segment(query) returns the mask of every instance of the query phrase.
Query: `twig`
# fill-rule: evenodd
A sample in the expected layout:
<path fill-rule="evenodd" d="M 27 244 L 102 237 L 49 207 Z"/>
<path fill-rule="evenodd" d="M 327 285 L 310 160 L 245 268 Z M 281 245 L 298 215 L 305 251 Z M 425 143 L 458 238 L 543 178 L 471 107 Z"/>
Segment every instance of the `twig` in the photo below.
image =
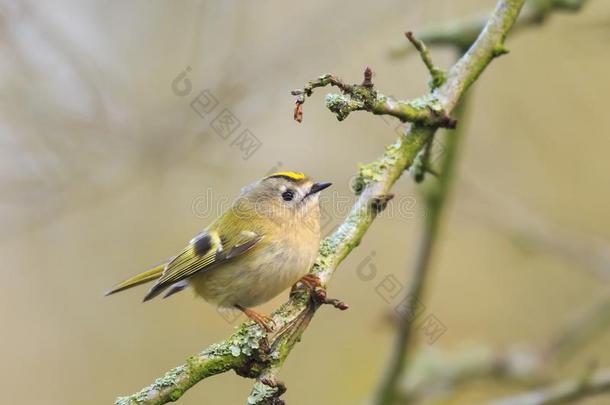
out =
<path fill-rule="evenodd" d="M 117 403 L 123 405 L 162 404 L 179 399 L 184 392 L 204 378 L 233 369 L 243 376 L 257 378 L 271 370 L 279 369 L 305 330 L 320 304 L 311 301 L 308 293 L 296 293 L 272 315 L 277 328 L 282 331 L 286 325 L 292 325 L 278 336 L 273 336 L 269 347 L 261 348 L 265 344 L 260 327 L 249 323 L 243 325 L 228 339 L 211 347 L 201 354 L 190 359 L 187 364 L 174 369 L 163 378 L 136 394 L 118 399 Z M 347 217 L 334 233 L 322 241 L 318 257 L 311 272 L 319 277 L 322 287 L 326 288 L 338 266 L 359 243 L 388 198 L 392 186 L 411 164 L 416 155 L 434 134 L 436 128 L 417 121 L 409 129 L 407 133 L 399 136 L 395 143 L 387 147 L 382 157 L 370 164 L 361 167 L 355 186 L 358 197 Z M 496 55 L 493 50 L 502 44 L 507 33 L 516 19 L 524 0 L 500 0 L 484 31 L 468 53 L 451 69 L 445 84 L 419 101 L 428 107 L 432 98 L 445 112 L 451 112 L 461 97 Z M 257 403 L 265 403 L 263 398 Z M 367 88 L 364 84 L 360 88 Z"/>
<path fill-rule="evenodd" d="M 312 95 L 313 89 L 330 85 L 337 87 L 341 90 L 343 94 L 327 94 L 326 99 L 326 105 L 329 110 L 334 113 L 339 121 L 345 120 L 352 111 L 367 111 L 377 115 L 389 115 L 397 118 L 403 122 L 410 122 L 432 127 L 454 128 L 458 123 L 444 112 L 437 100 L 432 97 L 425 99 L 418 99 L 411 101 L 396 100 L 376 91 L 372 82 L 372 71 L 368 66 L 364 72 L 364 79 L 362 84 L 346 84 L 335 76 L 330 74 L 324 75 L 315 80 L 310 81 L 303 89 L 292 90 L 291 94 L 297 96 L 295 104 L 294 119 L 301 123 L 303 115 L 302 107 L 306 98 Z"/>
<path fill-rule="evenodd" d="M 610 393 L 610 370 L 605 370 L 583 378 L 557 383 L 548 387 L 533 391 L 513 397 L 491 402 L 489 405 L 553 405 L 569 403 L 603 393 Z"/>
<path fill-rule="evenodd" d="M 486 22 L 486 16 L 476 17 L 455 23 L 431 28 L 420 32 L 419 36 L 421 40 L 430 46 L 447 46 L 455 48 L 460 52 L 462 52 L 470 47 L 480 33 Z M 528 0 L 514 28 L 514 31 L 541 23 L 554 13 L 559 12 L 576 12 L 583 6 L 586 0 Z M 406 56 L 413 50 L 410 47 L 402 45 L 391 51 L 390 56 L 394 58 L 401 58 Z"/>
<path fill-rule="evenodd" d="M 446 79 L 445 74 L 442 70 L 435 66 L 432 61 L 428 49 L 423 42 L 415 37 L 411 31 L 405 33 L 406 38 L 410 41 L 419 53 L 431 76 L 431 80 L 430 84 L 431 90 L 440 87 L 444 83 Z"/>

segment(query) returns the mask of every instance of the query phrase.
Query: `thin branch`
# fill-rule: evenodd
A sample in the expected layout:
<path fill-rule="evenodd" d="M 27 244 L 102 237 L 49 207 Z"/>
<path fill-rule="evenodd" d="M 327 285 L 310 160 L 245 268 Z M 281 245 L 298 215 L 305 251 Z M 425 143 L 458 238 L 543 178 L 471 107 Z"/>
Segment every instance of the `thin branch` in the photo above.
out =
<path fill-rule="evenodd" d="M 200 354 L 189 359 L 185 365 L 176 368 L 150 386 L 131 396 L 119 398 L 116 403 L 123 405 L 162 404 L 177 400 L 187 390 L 204 378 L 233 369 L 240 375 L 255 378 L 280 368 L 294 346 L 298 342 L 320 304 L 316 301 L 311 300 L 308 292 L 298 291 L 272 315 L 279 333 L 272 337 L 269 345 L 260 327 L 251 323 L 244 324 L 229 339 L 214 345 Z M 311 272 L 319 277 L 322 287 L 326 288 L 338 266 L 359 243 L 377 215 L 387 204 L 392 186 L 410 165 L 417 154 L 432 137 L 438 127 L 428 125 L 424 122 L 415 122 L 404 135 L 399 136 L 395 143 L 387 147 L 383 155 L 377 160 L 367 165 L 361 166 L 355 188 L 358 197 L 347 217 L 334 233 L 322 241 L 318 257 Z M 492 60 L 498 46 L 502 45 L 505 36 L 516 19 L 524 0 L 500 0 L 486 27 L 469 52 L 450 70 L 447 82 L 434 92 L 419 99 L 419 103 L 429 108 L 439 105 L 447 114 L 451 112 L 460 98 Z M 268 398 L 251 398 L 251 403 L 269 403 Z M 361 87 L 367 87 L 366 79 Z"/>
<path fill-rule="evenodd" d="M 368 66 L 364 72 L 364 79 L 362 84 L 347 84 L 335 76 L 327 73 L 315 80 L 309 81 L 304 88 L 291 91 L 297 98 L 295 104 L 294 119 L 301 123 L 303 115 L 302 107 L 306 98 L 312 95 L 314 89 L 327 86 L 335 86 L 341 90 L 343 94 L 327 94 L 326 99 L 326 105 L 329 110 L 334 113 L 339 121 L 345 120 L 352 111 L 367 111 L 377 115 L 390 115 L 404 122 L 418 123 L 425 126 L 436 127 L 454 128 L 457 122 L 446 114 L 435 99 L 406 101 L 397 100 L 376 91 L 372 82 L 372 71 Z"/>
<path fill-rule="evenodd" d="M 490 405 L 554 405 L 568 403 L 587 398 L 604 393 L 610 393 L 610 370 L 605 370 L 583 378 L 557 383 L 548 387 L 526 393 L 513 397 L 491 402 Z"/>
<path fill-rule="evenodd" d="M 461 52 L 469 48 L 476 39 L 487 21 L 485 16 L 479 16 L 455 23 L 430 28 L 419 33 L 419 38 L 429 46 L 447 46 L 455 48 Z M 558 12 L 574 12 L 579 11 L 584 4 L 586 0 L 528 0 L 514 28 L 514 32 L 527 27 L 536 25 L 546 20 L 550 16 Z M 403 45 L 391 51 L 390 56 L 394 58 L 401 58 L 410 54 L 413 49 L 408 46 Z"/>
<path fill-rule="evenodd" d="M 430 54 L 428 49 L 423 42 L 415 37 L 413 33 L 409 31 L 405 33 L 406 38 L 408 39 L 419 53 L 423 62 L 427 68 L 431 76 L 431 80 L 430 84 L 431 90 L 439 87 L 446 81 L 445 73 L 432 62 Z"/>

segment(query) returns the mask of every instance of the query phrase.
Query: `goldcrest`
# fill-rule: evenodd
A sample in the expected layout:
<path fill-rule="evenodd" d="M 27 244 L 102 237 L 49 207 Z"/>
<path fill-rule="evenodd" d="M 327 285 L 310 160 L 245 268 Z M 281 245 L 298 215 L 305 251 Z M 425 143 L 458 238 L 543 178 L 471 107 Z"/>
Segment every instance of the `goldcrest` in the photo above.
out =
<path fill-rule="evenodd" d="M 308 273 L 316 257 L 320 240 L 320 219 L 319 192 L 330 186 L 330 183 L 315 183 L 302 173 L 292 172 L 279 172 L 270 175 L 245 187 L 232 206 L 203 231 L 193 238 L 181 252 L 149 270 L 125 280 L 106 293 L 108 295 L 142 284 L 156 280 L 144 298 L 145 302 L 163 293 L 164 298 L 181 291 L 190 285 L 197 295 L 221 308 L 239 309 L 267 330 L 271 330 L 269 318 L 250 309 L 266 302 L 294 284 Z"/>

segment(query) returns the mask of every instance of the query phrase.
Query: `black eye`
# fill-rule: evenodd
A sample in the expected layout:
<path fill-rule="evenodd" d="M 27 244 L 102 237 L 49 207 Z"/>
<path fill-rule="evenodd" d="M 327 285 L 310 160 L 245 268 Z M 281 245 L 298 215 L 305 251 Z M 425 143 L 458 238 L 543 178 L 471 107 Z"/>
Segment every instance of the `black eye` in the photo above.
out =
<path fill-rule="evenodd" d="M 289 189 L 282 193 L 282 197 L 284 201 L 290 201 L 294 199 L 294 191 Z"/>

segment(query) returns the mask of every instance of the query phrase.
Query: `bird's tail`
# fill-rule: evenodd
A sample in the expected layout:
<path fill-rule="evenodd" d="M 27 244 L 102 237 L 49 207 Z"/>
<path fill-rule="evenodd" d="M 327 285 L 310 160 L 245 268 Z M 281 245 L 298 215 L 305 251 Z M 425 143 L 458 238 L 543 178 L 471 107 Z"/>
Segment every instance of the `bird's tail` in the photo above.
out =
<path fill-rule="evenodd" d="M 167 263 L 167 261 L 158 264 L 146 271 L 138 274 L 120 283 L 115 286 L 110 290 L 105 293 L 106 296 L 128 289 L 135 286 L 149 282 L 161 277 Z"/>

